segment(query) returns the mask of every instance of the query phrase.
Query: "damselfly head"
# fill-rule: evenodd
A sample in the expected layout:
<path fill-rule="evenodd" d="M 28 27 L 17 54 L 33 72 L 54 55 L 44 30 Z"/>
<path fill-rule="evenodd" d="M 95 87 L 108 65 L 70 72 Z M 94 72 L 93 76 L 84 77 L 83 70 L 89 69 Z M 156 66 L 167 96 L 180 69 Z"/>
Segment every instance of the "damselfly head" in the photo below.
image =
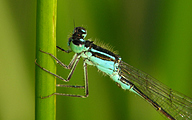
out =
<path fill-rule="evenodd" d="M 82 27 L 77 27 L 73 30 L 73 34 L 72 37 L 74 38 L 78 38 L 79 37 L 83 39 L 86 37 L 87 33 L 86 29 Z"/>

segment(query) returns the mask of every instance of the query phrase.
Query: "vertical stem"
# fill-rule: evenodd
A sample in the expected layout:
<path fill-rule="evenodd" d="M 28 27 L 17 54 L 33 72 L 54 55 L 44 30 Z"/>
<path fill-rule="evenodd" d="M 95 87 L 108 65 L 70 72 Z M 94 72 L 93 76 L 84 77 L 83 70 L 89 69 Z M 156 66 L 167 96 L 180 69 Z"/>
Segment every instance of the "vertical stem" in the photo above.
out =
<path fill-rule="evenodd" d="M 39 49 L 50 53 L 54 55 L 56 55 L 56 25 L 57 5 L 57 0 L 37 0 L 37 4 L 36 31 L 36 55 L 37 63 L 41 65 L 43 67 L 54 73 L 56 73 L 56 64 L 52 58 L 50 56 L 39 51 Z M 35 102 L 35 116 L 36 120 L 55 120 L 56 118 L 56 99 L 55 95 L 45 99 L 41 99 L 41 96 L 44 97 L 56 92 L 56 78 L 50 74 L 49 74 L 41 69 L 37 66 L 36 67 L 36 87 L 35 91 L 36 95 Z"/>

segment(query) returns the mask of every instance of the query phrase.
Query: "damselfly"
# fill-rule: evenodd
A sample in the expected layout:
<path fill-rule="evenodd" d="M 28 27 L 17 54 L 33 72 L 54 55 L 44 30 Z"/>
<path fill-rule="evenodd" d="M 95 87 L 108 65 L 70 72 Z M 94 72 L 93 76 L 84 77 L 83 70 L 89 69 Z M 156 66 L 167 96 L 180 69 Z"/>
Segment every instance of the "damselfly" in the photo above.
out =
<path fill-rule="evenodd" d="M 118 86 L 125 90 L 128 90 L 135 93 L 150 103 L 155 109 L 168 118 L 172 120 L 177 119 L 192 119 L 192 99 L 182 94 L 171 89 L 147 74 L 137 69 L 122 61 L 121 57 L 108 50 L 94 44 L 93 41 L 85 40 L 86 34 L 87 36 L 87 31 L 82 27 L 76 27 L 73 32 L 72 37 L 70 37 L 68 42 L 69 50 L 65 50 L 56 45 L 56 47 L 62 51 L 67 53 L 76 52 L 68 66 L 64 64 L 57 58 L 51 54 L 41 50 L 40 51 L 49 55 L 55 59 L 61 66 L 67 69 L 71 69 L 70 73 L 66 79 L 56 74 L 52 73 L 48 70 L 42 67 L 36 63 L 40 68 L 49 73 L 55 76 L 63 81 L 68 82 L 73 74 L 74 71 L 78 63 L 80 58 L 82 57 L 84 61 L 83 63 L 84 73 L 85 85 L 83 86 L 71 85 L 67 85 L 57 84 L 57 87 L 64 87 L 81 88 L 85 89 L 85 95 L 80 95 L 60 93 L 54 93 L 50 95 L 42 98 L 46 98 L 55 95 L 78 97 L 84 98 L 88 96 L 88 83 L 87 68 L 87 64 L 90 65 L 95 66 L 101 71 L 108 75 L 116 82 Z"/>

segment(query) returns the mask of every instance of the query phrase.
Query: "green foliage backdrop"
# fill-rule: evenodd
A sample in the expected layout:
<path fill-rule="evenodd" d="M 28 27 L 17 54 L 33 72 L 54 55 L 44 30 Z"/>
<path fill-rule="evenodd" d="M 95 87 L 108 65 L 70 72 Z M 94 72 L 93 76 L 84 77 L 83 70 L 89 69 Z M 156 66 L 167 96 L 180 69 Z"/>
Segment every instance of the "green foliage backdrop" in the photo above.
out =
<path fill-rule="evenodd" d="M 179 1 L 159 1 L 149 0 L 145 1 L 125 0 L 68 0 L 58 0 L 57 35 L 57 45 L 67 50 L 67 41 L 74 27 L 74 21 L 76 26 L 84 26 L 88 31 L 87 39 L 96 40 L 113 45 L 113 50 L 117 50 L 124 61 L 145 72 L 151 75 L 170 87 L 180 92 L 192 97 L 191 87 L 192 87 L 192 35 L 192 13 L 191 0 Z M 35 100 L 34 96 L 35 90 L 35 86 L 34 74 L 35 66 L 34 62 L 35 58 L 36 20 L 36 1 L 32 0 L 22 0 L 18 1 L 8 0 L 3 0 L 0 5 L 1 24 L 0 34 L 1 38 L 0 51 L 1 55 L 0 64 L 0 116 L 0 120 L 33 120 L 35 117 Z M 76 119 L 81 120 L 114 120 L 118 119 L 143 120 L 161 120 L 165 119 L 146 102 L 142 99 L 134 94 L 119 88 L 109 77 L 97 72 L 96 68 L 89 66 L 88 68 L 89 86 L 90 95 L 86 99 L 57 96 L 57 120 L 72 120 Z M 83 84 L 83 70 L 81 61 L 78 65 L 76 70 L 69 84 Z M 69 63 L 73 53 L 68 55 L 58 51 L 57 55 L 65 63 Z M 59 88 L 57 92 L 74 93 L 84 94 L 82 89 L 75 90 L 68 88 Z M 69 71 L 58 66 L 58 74 L 67 77 Z M 57 83 L 62 83 L 58 79 Z"/>

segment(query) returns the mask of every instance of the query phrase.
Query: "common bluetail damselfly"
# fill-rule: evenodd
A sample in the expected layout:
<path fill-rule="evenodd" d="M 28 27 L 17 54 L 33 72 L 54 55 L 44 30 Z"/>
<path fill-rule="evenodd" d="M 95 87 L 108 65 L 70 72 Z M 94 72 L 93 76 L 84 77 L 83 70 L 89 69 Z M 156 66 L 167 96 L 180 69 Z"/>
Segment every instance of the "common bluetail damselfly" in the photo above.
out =
<path fill-rule="evenodd" d="M 52 73 L 48 70 L 42 67 L 36 62 L 39 67 L 45 71 L 55 76 L 63 81 L 68 82 L 73 74 L 74 71 L 81 57 L 84 59 L 83 66 L 84 70 L 85 86 L 69 85 L 57 84 L 57 87 L 64 87 L 81 88 L 85 89 L 85 95 L 80 95 L 60 93 L 54 93 L 50 95 L 42 98 L 49 97 L 53 95 L 58 95 L 84 98 L 88 96 L 88 83 L 87 68 L 87 64 L 90 65 L 95 66 L 101 71 L 108 75 L 116 82 L 118 86 L 125 90 L 128 90 L 135 93 L 150 103 L 155 109 L 168 118 L 172 120 L 179 119 L 179 120 L 183 119 L 187 120 L 188 119 L 192 119 L 192 99 L 168 87 L 149 75 L 137 69 L 122 61 L 120 56 L 116 54 L 93 43 L 93 41 L 85 40 L 86 34 L 87 36 L 87 31 L 82 27 L 76 27 L 73 32 L 72 37 L 70 37 L 68 42 L 69 50 L 65 50 L 57 46 L 57 48 L 64 52 L 69 53 L 73 51 L 75 54 L 72 59 L 68 66 L 64 64 L 57 58 L 51 54 L 41 50 L 40 51 L 49 55 L 52 57 L 63 67 L 71 70 L 66 80 L 57 74 Z"/>

